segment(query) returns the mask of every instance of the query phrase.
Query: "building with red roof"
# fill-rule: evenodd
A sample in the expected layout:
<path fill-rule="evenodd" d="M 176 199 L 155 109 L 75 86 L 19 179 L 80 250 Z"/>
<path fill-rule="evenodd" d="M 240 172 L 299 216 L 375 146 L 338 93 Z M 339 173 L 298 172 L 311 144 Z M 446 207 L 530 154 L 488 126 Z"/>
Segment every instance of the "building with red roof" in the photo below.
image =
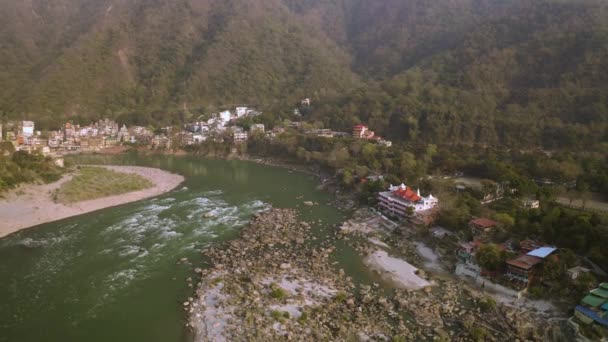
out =
<path fill-rule="evenodd" d="M 387 214 L 400 218 L 405 218 L 410 207 L 415 212 L 425 211 L 433 208 L 438 205 L 438 199 L 432 196 L 432 193 L 427 197 L 422 197 L 419 190 L 415 192 L 409 187 L 402 184 L 399 186 L 390 186 L 388 191 L 378 193 L 379 208 Z"/>
<path fill-rule="evenodd" d="M 527 286 L 538 276 L 540 264 L 558 250 L 554 247 L 550 247 L 546 246 L 544 247 L 537 248 L 527 253 L 506 261 L 507 267 L 506 277 L 507 277 L 520 283 L 525 286 Z"/>
<path fill-rule="evenodd" d="M 486 233 L 496 227 L 497 224 L 498 223 L 494 221 L 486 218 L 475 218 L 469 222 L 469 226 L 473 231 L 473 232 L 478 234 L 482 233 Z"/>

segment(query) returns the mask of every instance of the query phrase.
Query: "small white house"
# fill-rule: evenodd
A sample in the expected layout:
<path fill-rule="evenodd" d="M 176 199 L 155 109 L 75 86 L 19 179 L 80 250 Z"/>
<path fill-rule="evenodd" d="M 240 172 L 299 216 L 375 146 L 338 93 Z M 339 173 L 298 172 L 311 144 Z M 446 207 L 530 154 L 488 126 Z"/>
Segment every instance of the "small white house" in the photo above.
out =
<path fill-rule="evenodd" d="M 590 272 L 590 270 L 584 267 L 578 266 L 568 269 L 567 272 L 568 276 L 573 280 L 577 279 L 581 274 Z"/>
<path fill-rule="evenodd" d="M 523 204 L 525 208 L 533 209 L 537 209 L 540 207 L 540 203 L 539 200 L 529 199 L 527 199 L 523 201 Z"/>
<path fill-rule="evenodd" d="M 265 131 L 265 125 L 263 124 L 256 124 L 252 125 L 250 130 L 252 133 L 255 132 L 259 132 L 264 133 Z"/>
<path fill-rule="evenodd" d="M 234 142 L 237 143 L 243 142 L 247 141 L 248 137 L 248 136 L 247 132 L 234 132 L 233 134 Z"/>
<path fill-rule="evenodd" d="M 220 113 L 220 119 L 223 124 L 224 124 L 228 123 L 231 119 L 231 115 L 230 111 L 224 111 Z"/>
<path fill-rule="evenodd" d="M 24 137 L 30 137 L 34 135 L 34 129 L 35 125 L 33 121 L 23 121 L 22 124 L 22 133 Z"/>
<path fill-rule="evenodd" d="M 247 115 L 248 108 L 246 107 L 236 107 L 236 114 L 238 118 L 240 118 Z"/>

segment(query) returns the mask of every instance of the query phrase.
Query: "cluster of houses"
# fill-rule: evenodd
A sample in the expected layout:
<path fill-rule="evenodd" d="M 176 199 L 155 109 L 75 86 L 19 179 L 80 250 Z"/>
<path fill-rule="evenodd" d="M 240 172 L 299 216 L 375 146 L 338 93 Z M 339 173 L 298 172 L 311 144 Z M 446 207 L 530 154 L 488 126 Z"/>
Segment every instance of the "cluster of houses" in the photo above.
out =
<path fill-rule="evenodd" d="M 217 139 L 222 135 L 226 133 L 230 133 L 236 143 L 247 141 L 249 135 L 240 127 L 234 125 L 238 119 L 257 116 L 262 113 L 252 108 L 244 107 L 236 107 L 234 111 L 227 110 L 217 113 L 213 113 L 209 119 L 205 121 L 198 121 L 189 123 L 184 125 L 184 131 L 181 136 L 181 143 L 184 145 L 194 145 L 205 141 L 210 138 Z M 263 124 L 256 124 L 251 127 L 250 134 L 257 131 L 264 133 L 265 129 Z"/>
<path fill-rule="evenodd" d="M 38 150 L 45 154 L 69 151 L 96 151 L 128 142 L 133 143 L 138 142 L 151 143 L 155 137 L 147 128 L 136 126 L 127 129 L 125 125 L 121 127 L 113 120 L 103 119 L 85 126 L 69 122 L 64 124 L 61 129 L 49 131 L 44 133 L 35 130 L 35 123 L 31 121 L 8 122 L 3 128 L 0 124 L 0 140 L 5 140 L 12 143 L 17 151 L 25 151 L 30 152 Z"/>
<path fill-rule="evenodd" d="M 238 127 L 229 127 L 230 123 L 240 118 L 255 116 L 262 113 L 247 107 L 237 107 L 232 111 L 228 110 L 213 114 L 211 119 L 204 122 L 193 122 L 184 126 L 184 131 L 174 135 L 171 127 L 162 128 L 157 135 L 146 127 L 138 126 L 128 127 L 123 124 L 122 126 L 113 120 L 105 119 L 86 125 L 69 122 L 62 125 L 61 129 L 43 132 L 35 130 L 35 121 L 10 121 L 0 126 L 0 141 L 8 141 L 12 143 L 17 151 L 25 151 L 30 152 L 38 150 L 45 154 L 49 154 L 73 151 L 93 152 L 125 143 L 147 145 L 153 148 L 164 149 L 171 148 L 175 137 L 181 137 L 181 144 L 188 145 L 203 142 L 211 135 L 217 132 L 223 132 L 229 129 L 236 142 L 247 141 L 247 133 Z M 264 132 L 264 125 L 256 124 L 251 128 L 251 132 Z"/>
<path fill-rule="evenodd" d="M 262 134 L 271 139 L 291 128 L 306 134 L 329 138 L 344 138 L 351 137 L 373 141 L 389 148 L 393 143 L 378 136 L 365 125 L 355 125 L 352 134 L 324 129 L 303 130 L 304 125 L 300 122 L 290 122 L 282 127 L 277 127 L 268 131 L 263 124 L 253 124 L 248 131 L 238 126 L 238 119 L 257 116 L 262 113 L 252 108 L 242 106 L 229 110 L 213 113 L 209 119 L 202 121 L 196 121 L 185 124 L 182 131 L 172 135 L 171 127 L 162 128 L 160 134 L 155 134 L 145 127 L 137 126 L 131 127 L 121 126 L 115 121 L 106 119 L 84 126 L 70 122 L 64 124 L 60 130 L 56 130 L 43 134 L 35 129 L 35 123 L 31 121 L 8 122 L 4 127 L 0 124 L 0 138 L 14 143 L 16 150 L 26 150 L 30 151 L 40 149 L 46 151 L 95 151 L 125 143 L 148 145 L 154 148 L 170 148 L 174 142 L 184 146 L 199 144 L 211 138 L 215 141 L 222 141 L 226 134 L 230 135 L 235 143 L 246 142 L 251 134 Z M 304 106 L 310 106 L 310 99 L 305 99 L 300 103 Z"/>
<path fill-rule="evenodd" d="M 35 123 L 31 121 L 8 122 L 3 127 L 0 123 L 0 140 L 5 140 L 12 142 L 16 150 L 24 150 L 30 152 L 38 150 L 45 154 L 51 154 L 77 151 L 88 152 L 95 152 L 108 148 L 124 144 L 136 144 L 144 146 L 149 146 L 154 149 L 169 149 L 175 144 L 187 146 L 203 143 L 209 139 L 222 142 L 227 135 L 231 137 L 233 142 L 237 144 L 246 142 L 252 134 L 260 134 L 271 140 L 288 129 L 292 129 L 304 134 L 330 138 L 349 138 L 351 134 L 344 132 L 338 132 L 327 129 L 304 130 L 305 125 L 301 122 L 289 122 L 284 125 L 267 130 L 264 124 L 252 124 L 247 131 L 237 123 L 239 119 L 258 116 L 262 113 L 249 107 L 237 107 L 233 110 L 227 110 L 212 114 L 210 118 L 204 121 L 196 121 L 185 124 L 180 132 L 172 132 L 172 127 L 164 127 L 155 133 L 144 127 L 139 126 L 127 127 L 109 119 L 105 119 L 86 125 L 69 122 L 65 123 L 59 130 L 54 130 L 43 133 L 35 130 Z M 371 140 L 385 146 L 390 147 L 392 143 L 377 136 L 364 125 L 356 125 L 353 131 L 353 138 Z M 432 201 L 425 199 L 413 205 L 416 211 L 423 210 L 429 206 L 433 206 Z M 302 106 L 310 106 L 310 99 L 303 99 Z M 398 208 L 393 210 L 397 216 L 402 216 Z"/>
<path fill-rule="evenodd" d="M 537 241 L 527 239 L 516 243 L 510 240 L 496 246 L 502 251 L 507 251 L 516 254 L 516 256 L 505 261 L 505 263 L 502 268 L 502 274 L 515 288 L 526 288 L 532 285 L 542 283 L 542 272 L 544 263 L 549 260 L 559 258 L 558 253 L 558 249 L 554 246 L 550 246 Z M 484 270 L 479 266 L 476 260 L 476 254 L 480 246 L 486 243 L 486 236 L 497 227 L 498 223 L 492 220 L 485 218 L 474 218 L 469 222 L 469 226 L 474 236 L 473 241 L 461 243 L 457 251 L 458 262 L 455 273 L 469 276 L 476 278 L 482 275 L 491 273 Z M 590 270 L 580 266 L 576 266 L 567 270 L 567 275 L 573 280 L 577 279 L 581 274 L 590 272 Z M 494 276 L 499 274 L 490 274 Z"/>
<path fill-rule="evenodd" d="M 392 142 L 375 135 L 374 132 L 369 130 L 366 126 L 362 125 L 358 125 L 353 128 L 352 134 L 347 132 L 334 131 L 330 129 L 322 128 L 312 129 L 304 131 L 305 134 L 310 135 L 327 138 L 347 138 L 351 137 L 357 139 L 363 139 L 372 141 L 386 147 L 392 147 Z M 302 126 L 302 122 L 293 122 L 288 125 L 288 127 L 296 129 L 301 130 Z M 363 131 L 364 133 L 360 133 Z"/>
<path fill-rule="evenodd" d="M 7 141 L 12 142 L 16 149 L 21 149 L 19 148 L 27 149 L 23 146 L 28 146 L 28 148 L 40 146 L 46 145 L 41 136 L 41 131 L 35 131 L 35 123 L 32 121 L 9 121 L 4 125 L 0 124 L 0 141 Z"/>
<path fill-rule="evenodd" d="M 513 243 L 509 242 L 498 244 L 497 247 L 502 251 L 506 251 L 517 253 L 517 256 L 506 261 L 503 268 L 505 277 L 511 281 L 517 287 L 524 288 L 540 280 L 542 265 L 545 261 L 554 256 L 557 252 L 557 248 L 545 245 L 539 242 L 531 240 L 524 240 L 519 242 L 519 248 L 513 248 Z M 474 218 L 469 222 L 469 226 L 474 236 L 473 241 L 461 243 L 457 252 L 459 263 L 457 267 L 456 273 L 476 277 L 482 275 L 482 268 L 476 263 L 476 253 L 479 247 L 485 243 L 487 234 L 496 228 L 498 223 L 492 220 L 485 218 Z"/>
<path fill-rule="evenodd" d="M 502 271 L 506 279 L 510 280 L 514 287 L 522 289 L 527 287 L 542 280 L 542 264 L 551 258 L 556 258 L 557 248 L 550 246 L 538 245 L 535 247 L 524 247 L 528 242 L 528 246 L 535 245 L 535 242 L 528 240 L 520 241 L 520 249 L 514 249 L 511 244 L 507 243 L 498 244 L 497 247 L 502 251 L 508 251 L 519 254 L 515 257 L 506 261 Z M 469 276 L 476 278 L 482 275 L 487 275 L 491 272 L 484 271 L 478 264 L 476 260 L 476 253 L 479 247 L 484 244 L 482 240 L 475 240 L 469 242 L 461 243 L 457 252 L 458 262 L 455 273 Z M 499 274 L 491 274 L 495 276 Z"/>

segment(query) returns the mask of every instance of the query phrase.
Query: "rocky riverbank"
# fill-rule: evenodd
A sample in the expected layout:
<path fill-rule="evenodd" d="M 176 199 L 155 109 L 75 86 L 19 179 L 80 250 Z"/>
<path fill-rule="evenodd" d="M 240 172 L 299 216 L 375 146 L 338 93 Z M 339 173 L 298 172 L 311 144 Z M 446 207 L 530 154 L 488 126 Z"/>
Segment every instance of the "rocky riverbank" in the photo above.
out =
<path fill-rule="evenodd" d="M 183 304 L 190 318 L 188 325 L 195 331 L 196 341 L 257 341 L 296 340 L 300 341 L 385 340 L 401 341 L 420 340 L 466 341 L 473 340 L 502 341 L 530 340 L 534 341 L 557 340 L 560 335 L 557 326 L 542 320 L 530 312 L 520 311 L 495 303 L 484 295 L 469 288 L 463 283 L 441 279 L 432 279 L 434 286 L 426 286 L 419 290 L 405 288 L 386 291 L 379 284 L 356 286 L 344 271 L 332 265 L 330 258 L 333 248 L 330 241 L 316 241 L 308 223 L 300 221 L 293 210 L 275 209 L 255 216 L 247 227 L 242 230 L 240 238 L 220 247 L 207 249 L 204 253 L 212 266 L 209 270 L 196 269 L 203 277 L 198 285 L 195 298 L 190 298 Z"/>

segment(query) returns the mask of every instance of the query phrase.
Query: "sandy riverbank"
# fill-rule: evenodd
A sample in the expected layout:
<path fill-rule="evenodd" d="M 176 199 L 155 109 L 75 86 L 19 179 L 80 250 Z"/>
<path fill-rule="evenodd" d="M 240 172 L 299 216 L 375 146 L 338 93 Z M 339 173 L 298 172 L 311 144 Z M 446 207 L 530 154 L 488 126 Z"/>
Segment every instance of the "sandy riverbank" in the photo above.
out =
<path fill-rule="evenodd" d="M 54 202 L 51 197 L 52 192 L 71 179 L 72 175 L 67 175 L 57 182 L 43 185 L 26 185 L 10 192 L 4 199 L 0 199 L 0 238 L 22 229 L 106 208 L 120 205 L 156 196 L 172 190 L 185 180 L 183 176 L 158 169 L 132 166 L 102 166 L 115 171 L 138 174 L 150 180 L 155 186 L 143 190 L 66 205 Z"/>
<path fill-rule="evenodd" d="M 418 269 L 404 260 L 398 258 L 390 257 L 386 251 L 378 250 L 370 255 L 365 259 L 365 263 L 373 269 L 379 271 L 384 277 L 393 282 L 395 286 L 406 289 L 417 290 L 434 284 L 418 276 L 417 273 Z"/>

